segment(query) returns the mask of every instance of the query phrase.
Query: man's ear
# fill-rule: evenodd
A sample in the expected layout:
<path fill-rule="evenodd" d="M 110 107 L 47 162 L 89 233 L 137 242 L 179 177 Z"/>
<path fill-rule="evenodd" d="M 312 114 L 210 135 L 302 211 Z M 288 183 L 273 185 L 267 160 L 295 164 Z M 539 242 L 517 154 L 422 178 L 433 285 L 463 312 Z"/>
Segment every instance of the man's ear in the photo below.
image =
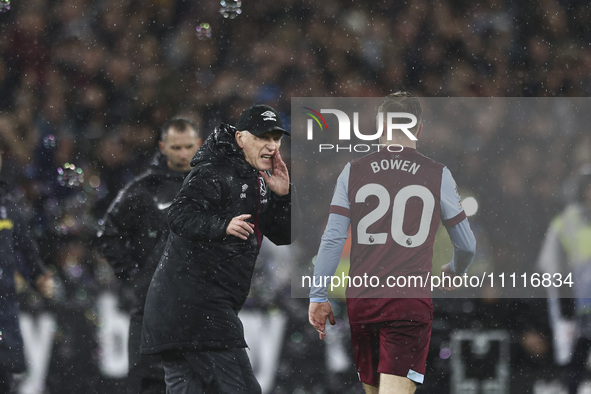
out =
<path fill-rule="evenodd" d="M 240 131 L 236 131 L 235 136 L 238 146 L 242 149 L 244 146 L 243 137 L 244 139 L 243 133 Z"/>
<path fill-rule="evenodd" d="M 165 155 L 164 148 L 164 143 L 163 141 L 159 141 L 158 144 L 160 151 L 163 155 Z"/>
<path fill-rule="evenodd" d="M 423 123 L 421 123 L 420 122 L 419 127 L 417 131 L 416 136 L 418 138 L 422 131 L 423 125 Z"/>

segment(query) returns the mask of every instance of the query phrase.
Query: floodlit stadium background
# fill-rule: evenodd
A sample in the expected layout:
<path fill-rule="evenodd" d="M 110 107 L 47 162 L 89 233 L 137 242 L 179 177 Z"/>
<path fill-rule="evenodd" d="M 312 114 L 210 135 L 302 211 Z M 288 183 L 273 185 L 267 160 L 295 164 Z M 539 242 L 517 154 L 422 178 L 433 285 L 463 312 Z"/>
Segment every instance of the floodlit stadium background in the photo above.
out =
<path fill-rule="evenodd" d="M 97 221 L 121 186 L 144 169 L 155 151 L 158 127 L 168 118 L 181 113 L 199 120 L 206 135 L 220 122 L 234 123 L 240 110 L 256 101 L 276 107 L 289 125 L 291 97 L 378 97 L 403 88 L 421 97 L 577 97 L 591 94 L 590 12 L 588 2 L 553 0 L 537 2 L 481 1 L 427 2 L 361 2 L 327 0 L 320 2 L 245 0 L 235 18 L 223 18 L 217 1 L 13 0 L 9 11 L 0 13 L 0 140 L 4 158 L 2 176 L 12 182 L 40 242 L 46 263 L 61 277 L 68 302 L 57 306 L 48 303 L 21 287 L 22 324 L 31 368 L 20 384 L 21 393 L 66 392 L 118 393 L 124 391 L 127 290 L 118 285 L 105 262 L 99 259 L 91 247 Z M 478 223 L 480 263 L 502 268 L 535 262 L 549 220 L 572 198 L 578 167 L 591 160 L 591 133 L 569 127 L 547 128 L 546 117 L 552 113 L 512 125 L 495 122 L 494 111 L 479 120 L 457 118 L 457 128 L 428 133 L 421 150 L 448 165 L 467 196 L 474 196 L 480 207 L 473 220 Z M 493 293 L 479 299 L 438 301 L 426 383 L 418 392 L 450 392 L 454 376 L 477 382 L 503 380 L 511 392 L 559 393 L 559 368 L 555 363 L 544 299 L 497 299 Z M 328 342 L 321 344 L 307 322 L 307 301 L 290 297 L 290 256 L 307 256 L 316 250 L 320 234 L 310 232 L 306 250 L 270 247 L 263 251 L 243 317 L 254 368 L 266 393 L 358 393 L 360 389 L 350 355 L 344 311 Z M 335 175 L 326 168 L 315 168 L 325 188 L 332 189 Z M 296 260 L 298 270 L 310 268 L 310 258 Z M 316 202 L 314 193 L 301 194 L 303 203 Z M 488 377 L 496 365 L 508 374 Z M 323 220 L 324 210 L 317 210 L 315 220 Z"/>

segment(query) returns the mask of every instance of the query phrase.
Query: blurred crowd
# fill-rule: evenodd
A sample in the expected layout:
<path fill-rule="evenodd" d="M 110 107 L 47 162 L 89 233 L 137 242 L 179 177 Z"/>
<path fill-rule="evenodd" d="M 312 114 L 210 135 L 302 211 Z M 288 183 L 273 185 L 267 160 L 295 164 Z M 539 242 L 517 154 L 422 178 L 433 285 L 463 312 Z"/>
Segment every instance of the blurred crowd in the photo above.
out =
<path fill-rule="evenodd" d="M 36 295 L 24 292 L 22 308 L 36 314 L 53 307 L 59 318 L 47 383 L 50 393 L 65 382 L 76 385 L 73 392 L 98 385 L 97 347 L 92 332 L 99 325 L 92 301 L 105 288 L 120 292 L 121 308 L 125 308 L 125 291 L 118 288 L 107 264 L 95 254 L 92 244 L 100 218 L 121 187 L 144 169 L 156 151 L 159 126 L 179 113 L 197 121 L 205 138 L 219 122 L 235 123 L 241 110 L 254 103 L 266 103 L 278 109 L 289 124 L 292 97 L 378 97 L 403 88 L 420 97 L 582 97 L 591 94 L 591 6 L 585 0 L 541 0 L 516 2 L 495 0 L 436 2 L 423 0 L 362 2 L 330 0 L 309 3 L 292 0 L 243 1 L 240 15 L 221 16 L 218 1 L 166 0 L 32 0 L 13 2 L 10 10 L 0 14 L 0 145 L 4 159 L 1 176 L 11 182 L 41 246 L 43 258 L 61 280 L 60 297 L 68 301 L 49 306 Z M 569 200 L 579 166 L 591 161 L 591 135 L 588 131 L 546 127 L 544 120 L 498 124 L 493 110 L 487 117 L 459 119 L 461 127 L 429 133 L 420 150 L 449 166 L 460 185 L 479 198 L 481 209 L 474 225 L 482 229 L 487 263 L 498 268 L 533 266 L 548 223 Z M 450 333 L 452 319 L 465 328 L 499 328 L 511 331 L 515 385 L 554 376 L 558 369 L 553 363 L 545 300 L 502 300 L 492 296 L 468 304 L 443 300 L 434 330 L 431 385 L 449 385 L 449 363 L 439 355 Z M 355 376 L 329 382 L 323 370 L 303 361 L 320 348 L 306 329 L 306 300 L 289 299 L 289 280 L 283 279 L 287 287 L 260 290 L 248 306 L 270 309 L 279 305 L 290 317 L 275 392 L 313 392 L 305 384 L 313 384 L 315 392 L 356 392 Z M 310 250 L 316 250 L 320 235 L 310 234 Z M 264 280 L 257 276 L 252 286 L 264 286 Z"/>

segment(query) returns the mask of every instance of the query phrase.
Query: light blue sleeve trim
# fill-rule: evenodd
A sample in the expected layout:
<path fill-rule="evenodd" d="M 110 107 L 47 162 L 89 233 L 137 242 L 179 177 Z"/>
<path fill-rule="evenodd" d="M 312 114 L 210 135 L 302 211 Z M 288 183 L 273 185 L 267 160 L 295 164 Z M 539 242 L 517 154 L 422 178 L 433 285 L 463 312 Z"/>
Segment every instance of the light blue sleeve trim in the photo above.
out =
<path fill-rule="evenodd" d="M 326 279 L 333 276 L 337 268 L 348 234 L 348 229 L 350 221 L 347 217 L 337 214 L 330 214 L 326 228 L 322 237 L 316 261 L 310 294 L 311 299 L 317 298 L 326 299 L 328 292 L 327 285 L 331 283 L 330 279 Z"/>
<path fill-rule="evenodd" d="M 476 248 L 476 240 L 467 218 L 456 225 L 451 227 L 446 227 L 448 233 L 454 248 L 453 258 L 451 262 L 451 270 L 457 275 L 461 275 L 466 272 L 474 257 Z"/>
<path fill-rule="evenodd" d="M 460 214 L 463 210 L 461 202 L 461 198 L 458 191 L 456 183 L 451 173 L 447 167 L 444 167 L 442 172 L 441 193 L 441 216 L 442 220 L 445 220 L 453 218 Z"/>
<path fill-rule="evenodd" d="M 310 302 L 321 303 L 329 301 L 327 300 L 329 299 L 325 297 L 323 298 L 319 298 L 313 297 L 315 298 L 310 298 Z"/>
<path fill-rule="evenodd" d="M 347 163 L 343 169 L 337 180 L 332 200 L 331 201 L 331 205 L 334 205 L 350 209 L 350 204 L 348 196 L 348 184 L 350 173 L 350 163 Z"/>
<path fill-rule="evenodd" d="M 417 372 L 411 369 L 409 369 L 407 376 L 407 378 L 417 383 L 422 384 L 423 384 L 424 380 L 424 375 Z"/>

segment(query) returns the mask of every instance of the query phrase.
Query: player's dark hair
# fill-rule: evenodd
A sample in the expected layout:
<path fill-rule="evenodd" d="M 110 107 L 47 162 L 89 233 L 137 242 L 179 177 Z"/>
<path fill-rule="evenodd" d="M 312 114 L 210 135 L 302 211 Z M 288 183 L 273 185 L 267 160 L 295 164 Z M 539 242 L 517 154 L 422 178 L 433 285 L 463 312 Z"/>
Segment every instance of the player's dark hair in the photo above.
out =
<path fill-rule="evenodd" d="M 160 139 L 164 142 L 166 138 L 170 129 L 173 129 L 177 131 L 182 133 L 190 129 L 194 129 L 199 137 L 199 131 L 197 126 L 195 122 L 187 118 L 181 117 L 176 117 L 169 120 L 162 125 L 161 130 Z"/>
<path fill-rule="evenodd" d="M 397 91 L 386 96 L 379 107 L 378 111 L 382 113 L 395 112 L 403 112 L 415 115 L 417 119 L 417 125 L 411 129 L 415 135 L 421 122 L 422 112 L 422 108 L 418 99 L 411 94 L 405 91 Z"/>

